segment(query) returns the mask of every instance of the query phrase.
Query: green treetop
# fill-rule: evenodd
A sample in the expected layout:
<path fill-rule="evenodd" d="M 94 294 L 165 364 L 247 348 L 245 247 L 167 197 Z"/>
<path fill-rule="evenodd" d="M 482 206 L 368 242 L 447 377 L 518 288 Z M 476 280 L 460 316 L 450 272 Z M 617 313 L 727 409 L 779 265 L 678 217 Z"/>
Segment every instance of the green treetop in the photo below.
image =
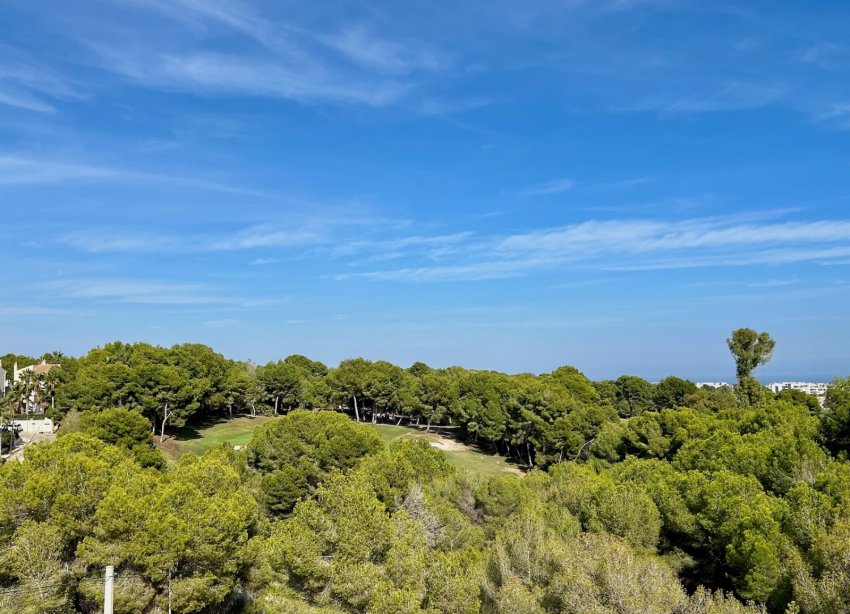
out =
<path fill-rule="evenodd" d="M 739 382 L 751 376 L 752 371 L 768 362 L 772 356 L 776 343 L 767 332 L 759 333 L 752 329 L 746 328 L 741 328 L 734 331 L 727 341 L 728 346 L 736 361 L 736 374 Z"/>

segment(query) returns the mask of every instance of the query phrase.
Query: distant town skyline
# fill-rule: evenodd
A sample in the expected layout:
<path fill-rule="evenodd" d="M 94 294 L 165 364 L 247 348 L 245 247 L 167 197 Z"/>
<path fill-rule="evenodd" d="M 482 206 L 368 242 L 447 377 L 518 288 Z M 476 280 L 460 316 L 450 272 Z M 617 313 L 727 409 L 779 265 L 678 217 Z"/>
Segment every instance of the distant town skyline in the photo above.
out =
<path fill-rule="evenodd" d="M 543 372 L 570 363 L 597 380 L 627 373 L 653 380 L 672 374 L 693 379 L 733 379 L 734 365 L 724 341 L 738 326 L 767 331 L 778 341 L 774 359 L 755 374 L 760 380 L 829 379 L 850 374 L 850 68 L 850 5 L 647 0 L 516 4 L 496 1 L 411 6 L 384 2 L 285 5 L 268 1 L 89 2 L 73 8 L 48 0 L 0 5 L 0 263 L 0 352 L 79 354 L 113 340 L 207 344 L 227 356 L 263 362 L 297 352 L 333 365 L 350 356 L 517 372 Z"/>

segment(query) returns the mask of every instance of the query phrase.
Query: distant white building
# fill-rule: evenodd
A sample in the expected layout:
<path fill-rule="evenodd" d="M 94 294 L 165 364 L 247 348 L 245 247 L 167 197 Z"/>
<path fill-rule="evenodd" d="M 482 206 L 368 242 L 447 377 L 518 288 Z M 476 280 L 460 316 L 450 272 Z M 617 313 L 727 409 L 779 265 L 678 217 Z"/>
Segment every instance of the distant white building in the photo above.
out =
<path fill-rule="evenodd" d="M 42 360 L 41 363 L 30 365 L 19 369 L 17 366 L 17 362 L 14 363 L 13 368 L 13 379 L 12 384 L 17 384 L 25 372 L 32 372 L 35 374 L 43 375 L 60 366 L 59 364 L 51 364 L 46 362 L 46 360 Z"/>
<path fill-rule="evenodd" d="M 708 387 L 716 389 L 726 386 L 731 386 L 731 384 L 724 382 L 697 382 L 695 385 L 699 388 Z"/>
<path fill-rule="evenodd" d="M 767 386 L 775 395 L 784 390 L 796 390 L 819 397 L 825 397 L 830 384 L 819 382 L 775 382 L 767 385 Z"/>
<path fill-rule="evenodd" d="M 49 391 L 51 396 L 50 400 L 51 406 L 54 401 L 52 388 L 42 378 L 55 368 L 59 368 L 60 364 L 51 364 L 42 359 L 41 363 L 30 365 L 19 369 L 16 361 L 13 365 L 11 380 L 6 380 L 6 372 L 0 364 L 0 396 L 3 396 L 24 379 L 30 384 L 29 394 L 21 398 L 21 405 L 18 410 L 24 413 L 42 413 L 46 410 L 39 401 L 42 392 Z M 34 381 L 25 376 L 28 372 L 36 376 L 41 376 Z"/>

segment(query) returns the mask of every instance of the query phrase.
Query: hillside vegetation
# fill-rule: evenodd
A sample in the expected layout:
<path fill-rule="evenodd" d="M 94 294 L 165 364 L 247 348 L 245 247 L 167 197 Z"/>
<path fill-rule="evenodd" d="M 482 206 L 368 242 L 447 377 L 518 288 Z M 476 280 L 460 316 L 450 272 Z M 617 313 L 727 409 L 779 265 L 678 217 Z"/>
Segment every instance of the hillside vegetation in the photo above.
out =
<path fill-rule="evenodd" d="M 824 408 L 806 395 L 769 393 L 751 377 L 754 369 L 768 360 L 774 344 L 768 336 L 743 329 L 728 339 L 739 373 L 735 389 L 705 390 L 672 376 L 655 385 L 633 376 L 594 383 L 569 366 L 544 375 L 509 375 L 456 368 L 437 370 L 418 363 L 409 369 L 355 358 L 333 369 L 299 356 L 259 367 L 227 360 L 204 346 L 107 345 L 79 359 L 62 358 L 58 383 L 39 390 L 63 425 L 57 442 L 30 445 L 23 463 L 9 462 L 0 469 L 0 612 L 99 612 L 104 566 L 116 566 L 116 612 L 154 613 L 173 612 L 239 612 L 275 614 L 407 613 L 726 614 L 767 611 L 830 614 L 850 611 L 850 378 L 833 382 Z M 458 438 L 507 454 L 527 465 L 527 476 L 477 474 L 454 466 L 443 452 L 417 438 L 383 438 L 366 423 L 451 425 Z M 154 432 L 239 413 L 268 415 L 242 450 L 224 444 L 167 465 L 154 445 Z M 6 399 L 7 410 L 15 410 L 15 394 Z"/>

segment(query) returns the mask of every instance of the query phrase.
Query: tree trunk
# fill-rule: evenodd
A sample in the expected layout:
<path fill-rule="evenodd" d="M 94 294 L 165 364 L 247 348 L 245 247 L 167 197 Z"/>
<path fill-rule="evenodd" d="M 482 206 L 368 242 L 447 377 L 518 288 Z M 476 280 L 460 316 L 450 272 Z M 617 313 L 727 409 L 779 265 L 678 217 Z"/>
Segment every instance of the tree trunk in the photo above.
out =
<path fill-rule="evenodd" d="M 355 417 L 356 421 L 359 422 L 360 420 L 358 407 L 357 398 L 356 396 L 353 396 L 354 405 Z"/>
<path fill-rule="evenodd" d="M 162 444 L 164 437 L 164 431 L 168 417 L 169 417 L 168 408 L 168 403 L 166 403 L 164 407 L 164 417 L 161 425 L 160 442 Z"/>
<path fill-rule="evenodd" d="M 426 433 L 430 431 L 431 426 L 432 418 L 433 417 L 429 416 L 426 428 Z"/>
<path fill-rule="evenodd" d="M 526 444 L 528 460 L 529 467 L 533 469 L 534 465 L 532 461 L 530 444 L 527 441 Z"/>
<path fill-rule="evenodd" d="M 276 415 L 278 415 L 279 402 L 280 398 L 278 394 L 275 398 L 274 413 Z"/>

